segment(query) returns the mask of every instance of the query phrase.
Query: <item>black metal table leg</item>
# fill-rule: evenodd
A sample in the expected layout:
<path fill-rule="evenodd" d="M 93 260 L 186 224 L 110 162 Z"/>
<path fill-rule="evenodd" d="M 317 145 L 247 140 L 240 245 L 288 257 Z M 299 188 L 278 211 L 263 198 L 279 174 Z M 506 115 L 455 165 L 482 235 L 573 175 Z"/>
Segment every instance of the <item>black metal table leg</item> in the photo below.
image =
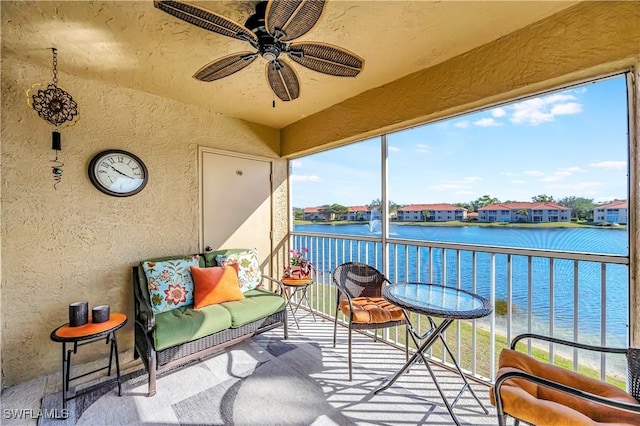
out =
<path fill-rule="evenodd" d="M 69 378 L 67 362 L 66 344 L 67 343 L 63 342 L 62 347 L 62 379 L 63 383 L 62 390 L 62 403 L 63 413 L 67 413 L 66 412 L 67 405 L 66 407 L 67 400 L 66 398 L 69 385 Z"/>
<path fill-rule="evenodd" d="M 447 328 L 451 322 L 451 320 L 444 320 L 436 329 L 425 336 L 416 336 L 410 322 L 407 323 L 407 327 L 409 327 L 410 333 L 418 349 L 392 378 L 388 379 L 384 379 L 383 384 L 377 388 L 374 392 L 376 394 L 389 388 L 420 356 L 425 360 L 423 353 L 431 347 L 435 342 L 439 334 Z M 417 338 L 426 337 L 426 339 L 420 346 Z M 408 321 L 409 317 L 405 311 L 405 315 Z"/>
<path fill-rule="evenodd" d="M 111 333 L 107 335 L 106 342 L 107 344 L 111 343 L 110 347 L 110 351 L 108 369 L 107 375 L 110 376 L 111 374 L 111 369 L 113 357 L 114 350 L 113 345 L 113 339 L 114 337 L 115 339 L 115 333 Z M 111 336 L 114 335 L 112 339 Z M 116 359 L 117 357 L 117 352 L 116 354 Z M 110 337 L 111 339 L 111 341 L 110 342 Z"/>
<path fill-rule="evenodd" d="M 112 347 L 115 354 L 116 374 L 118 386 L 118 395 L 122 397 L 121 376 L 119 361 L 119 356 L 117 346 L 117 340 L 115 331 L 111 334 L 113 334 L 112 341 Z"/>
<path fill-rule="evenodd" d="M 300 303 L 298 303 L 298 308 L 304 299 L 305 300 L 314 321 L 315 322 L 316 322 L 316 318 L 313 310 L 310 305 L 309 301 L 307 297 L 307 292 L 309 287 L 308 285 L 301 289 L 302 293 L 302 295 L 300 299 Z"/>

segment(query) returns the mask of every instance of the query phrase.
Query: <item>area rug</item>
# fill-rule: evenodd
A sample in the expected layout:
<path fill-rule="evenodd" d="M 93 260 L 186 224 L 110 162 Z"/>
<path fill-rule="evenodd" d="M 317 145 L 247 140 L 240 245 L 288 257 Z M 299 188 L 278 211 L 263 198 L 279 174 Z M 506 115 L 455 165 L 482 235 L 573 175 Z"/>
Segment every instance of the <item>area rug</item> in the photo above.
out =
<path fill-rule="evenodd" d="M 451 424 L 451 419 L 444 407 L 397 385 L 376 396 L 373 392 L 387 374 L 385 370 L 373 371 L 359 365 L 354 365 L 354 381 L 347 381 L 347 362 L 344 356 L 327 348 L 321 349 L 318 343 L 300 336 L 284 341 L 279 336 L 267 334 L 255 337 L 206 360 L 161 377 L 157 382 L 157 394 L 151 398 L 147 397 L 146 373 L 135 371 L 125 376 L 122 397 L 118 397 L 115 388 L 99 390 L 71 401 L 69 405 L 70 416 L 67 420 L 40 419 L 39 426 L 92 425 L 344 425 L 377 424 L 381 425 L 402 424 Z M 42 410 L 60 407 L 61 392 L 45 396 Z"/>

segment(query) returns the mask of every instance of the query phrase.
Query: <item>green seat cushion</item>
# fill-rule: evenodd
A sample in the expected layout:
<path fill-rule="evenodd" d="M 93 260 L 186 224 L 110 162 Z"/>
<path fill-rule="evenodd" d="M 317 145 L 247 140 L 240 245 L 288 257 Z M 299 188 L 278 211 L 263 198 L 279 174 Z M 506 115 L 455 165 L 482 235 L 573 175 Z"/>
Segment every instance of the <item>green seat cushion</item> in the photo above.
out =
<path fill-rule="evenodd" d="M 155 349 L 160 350 L 179 344 L 195 340 L 228 328 L 232 326 L 231 316 L 228 310 L 223 307 L 219 304 L 215 304 L 196 310 L 185 306 L 155 315 L 156 328 L 154 333 Z"/>
<path fill-rule="evenodd" d="M 283 310 L 285 306 L 285 298 L 267 290 L 258 288 L 244 292 L 245 299 L 221 303 L 220 305 L 229 311 L 231 318 L 231 327 L 236 328 L 261 318 L 263 318 Z"/>

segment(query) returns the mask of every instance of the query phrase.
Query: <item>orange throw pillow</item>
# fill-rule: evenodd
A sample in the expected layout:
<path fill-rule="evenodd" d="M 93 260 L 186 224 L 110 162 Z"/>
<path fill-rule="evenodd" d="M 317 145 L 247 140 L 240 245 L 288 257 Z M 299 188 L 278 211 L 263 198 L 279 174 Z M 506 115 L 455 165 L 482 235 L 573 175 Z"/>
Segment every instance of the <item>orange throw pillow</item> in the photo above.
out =
<path fill-rule="evenodd" d="M 239 287 L 237 268 L 231 266 L 223 267 L 209 267 L 203 268 L 191 266 L 191 272 L 194 284 L 194 308 L 197 309 L 210 305 L 230 301 L 241 300 L 245 298 Z"/>

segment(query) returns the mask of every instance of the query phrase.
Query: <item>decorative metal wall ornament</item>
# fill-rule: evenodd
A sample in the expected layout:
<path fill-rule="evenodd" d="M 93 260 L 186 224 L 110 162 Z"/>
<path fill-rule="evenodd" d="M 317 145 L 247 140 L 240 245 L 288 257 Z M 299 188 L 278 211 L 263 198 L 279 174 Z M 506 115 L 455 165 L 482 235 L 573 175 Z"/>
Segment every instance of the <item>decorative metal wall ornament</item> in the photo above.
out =
<path fill-rule="evenodd" d="M 44 84 L 36 83 L 27 91 L 27 104 L 34 109 L 42 119 L 57 127 L 52 133 L 52 148 L 55 152 L 55 158 L 49 162 L 55 163 L 51 166 L 51 170 L 54 180 L 54 189 L 57 189 L 57 184 L 61 182 L 64 163 L 59 160 L 58 156 L 61 150 L 61 137 L 57 128 L 63 124 L 70 125 L 75 125 L 79 119 L 79 115 L 77 105 L 70 94 L 57 86 L 58 81 L 57 74 L 57 48 L 51 48 L 53 59 L 53 82 L 47 85 L 46 89 L 36 89 Z M 30 93 L 35 90 L 34 94 Z"/>

